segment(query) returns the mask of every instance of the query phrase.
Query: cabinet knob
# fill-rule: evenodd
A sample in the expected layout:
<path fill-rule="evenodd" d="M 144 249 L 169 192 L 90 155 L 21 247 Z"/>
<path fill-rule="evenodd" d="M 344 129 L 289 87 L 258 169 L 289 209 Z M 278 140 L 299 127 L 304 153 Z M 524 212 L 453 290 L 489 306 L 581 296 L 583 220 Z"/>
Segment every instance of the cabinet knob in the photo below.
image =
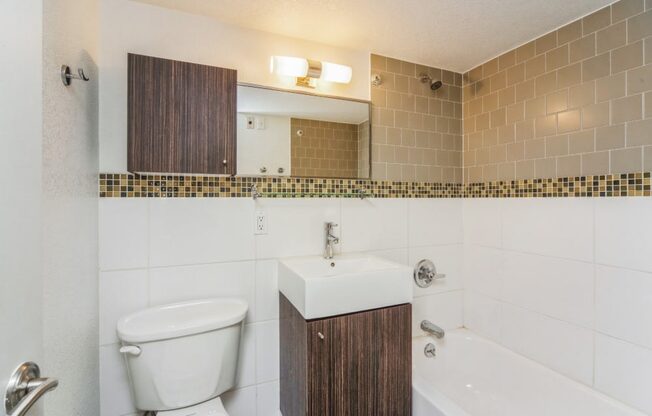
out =
<path fill-rule="evenodd" d="M 323 340 L 325 339 L 325 337 L 321 332 L 317 332 L 319 333 L 317 334 L 320 339 Z"/>
<path fill-rule="evenodd" d="M 227 165 L 227 160 L 225 159 L 222 161 L 223 165 Z"/>

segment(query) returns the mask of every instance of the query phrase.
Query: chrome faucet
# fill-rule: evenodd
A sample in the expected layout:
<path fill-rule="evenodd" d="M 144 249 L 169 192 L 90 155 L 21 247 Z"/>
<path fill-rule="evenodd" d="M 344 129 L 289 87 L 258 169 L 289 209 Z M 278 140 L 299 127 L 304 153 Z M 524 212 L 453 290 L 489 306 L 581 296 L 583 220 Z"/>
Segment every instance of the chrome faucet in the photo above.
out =
<path fill-rule="evenodd" d="M 426 332 L 440 339 L 444 337 L 445 335 L 445 331 L 440 327 L 427 320 L 423 320 L 420 325 L 421 329 Z"/>
<path fill-rule="evenodd" d="M 325 242 L 324 259 L 332 259 L 334 255 L 333 252 L 333 245 L 338 244 L 339 242 L 339 238 L 333 235 L 333 228 L 338 226 L 336 223 L 330 222 L 325 222 Z"/>

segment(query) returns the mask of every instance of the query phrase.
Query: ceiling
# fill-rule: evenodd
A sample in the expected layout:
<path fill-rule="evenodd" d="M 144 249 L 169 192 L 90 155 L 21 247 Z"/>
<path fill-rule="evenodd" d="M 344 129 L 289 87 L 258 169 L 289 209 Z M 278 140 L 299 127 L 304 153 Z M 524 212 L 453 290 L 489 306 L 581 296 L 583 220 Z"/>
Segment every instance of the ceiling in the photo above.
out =
<path fill-rule="evenodd" d="M 230 24 L 351 49 L 362 50 L 426 65 L 462 72 L 466 71 L 496 56 L 613 2 L 613 0 L 136 0 L 142 2 L 213 17 Z"/>
<path fill-rule="evenodd" d="M 299 118 L 353 124 L 359 124 L 369 119 L 369 104 L 356 101 L 282 91 L 251 86 L 239 85 L 237 93 L 238 113 L 261 114 Z"/>

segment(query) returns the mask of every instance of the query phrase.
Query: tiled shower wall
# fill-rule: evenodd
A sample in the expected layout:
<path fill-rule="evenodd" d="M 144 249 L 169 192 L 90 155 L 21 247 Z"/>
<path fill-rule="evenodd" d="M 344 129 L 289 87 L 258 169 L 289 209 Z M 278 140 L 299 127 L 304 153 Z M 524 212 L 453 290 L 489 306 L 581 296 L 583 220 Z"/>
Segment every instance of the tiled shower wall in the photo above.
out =
<path fill-rule="evenodd" d="M 464 75 L 464 162 L 465 178 L 469 183 L 502 180 L 559 177 L 597 174 L 638 172 L 652 169 L 652 13 L 650 1 L 638 0 L 622 0 L 502 55 L 473 69 Z"/>
<path fill-rule="evenodd" d="M 250 308 L 246 320 L 236 389 L 222 395 L 230 416 L 278 416 L 279 400 L 279 365 L 277 259 L 291 256 L 320 255 L 323 250 L 323 223 L 329 220 L 340 224 L 336 230 L 342 242 L 336 247 L 338 254 L 368 252 L 411 266 L 425 257 L 436 262 L 439 272 L 447 274 L 447 279 L 428 289 L 415 289 L 413 305 L 413 333 L 419 334 L 417 323 L 424 319 L 433 319 L 446 330 L 462 326 L 463 293 L 462 288 L 462 199 L 400 199 L 298 198 L 286 199 L 214 198 L 101 198 L 99 208 L 100 274 L 99 279 L 101 416 L 134 415 L 124 363 L 119 353 L 115 327 L 120 317 L 150 306 L 198 298 L 232 296 L 246 299 Z M 268 234 L 254 236 L 254 219 L 256 211 L 265 211 L 267 218 Z"/>
<path fill-rule="evenodd" d="M 462 78 L 461 74 L 371 54 L 371 73 L 380 75 L 382 81 L 380 85 L 371 87 L 372 115 L 372 178 L 378 180 L 462 183 L 462 115 L 461 92 Z M 432 91 L 428 85 L 420 82 L 419 77 L 421 73 L 429 74 L 434 80 L 441 80 L 444 84 L 438 91 Z"/>

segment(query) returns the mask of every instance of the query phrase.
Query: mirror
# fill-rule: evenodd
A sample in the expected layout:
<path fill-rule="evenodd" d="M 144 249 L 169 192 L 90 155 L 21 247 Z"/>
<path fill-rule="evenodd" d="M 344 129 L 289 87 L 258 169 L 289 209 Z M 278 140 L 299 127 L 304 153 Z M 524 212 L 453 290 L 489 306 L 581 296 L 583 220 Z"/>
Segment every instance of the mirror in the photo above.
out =
<path fill-rule="evenodd" d="M 250 85 L 238 84 L 237 100 L 237 174 L 243 176 L 281 176 L 327 178 L 353 178 L 366 179 L 370 177 L 370 102 L 319 96 L 306 93 L 285 91 Z"/>

